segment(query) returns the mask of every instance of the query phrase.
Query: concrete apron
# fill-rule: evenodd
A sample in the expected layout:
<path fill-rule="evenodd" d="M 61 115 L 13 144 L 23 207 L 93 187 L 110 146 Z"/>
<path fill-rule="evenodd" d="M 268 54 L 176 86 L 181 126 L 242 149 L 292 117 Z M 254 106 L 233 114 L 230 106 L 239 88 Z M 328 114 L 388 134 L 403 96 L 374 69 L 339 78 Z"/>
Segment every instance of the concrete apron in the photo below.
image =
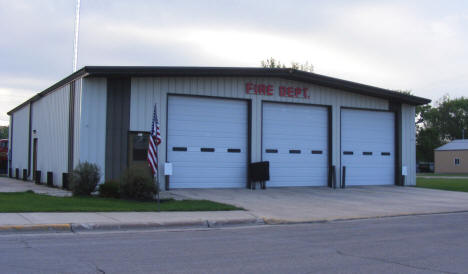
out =
<path fill-rule="evenodd" d="M 265 190 L 231 189 L 181 189 L 168 191 L 173 197 L 181 199 L 204 199 L 231 204 L 245 209 L 268 224 L 311 222 L 366 218 L 372 218 L 421 214 L 443 213 L 468 211 L 468 193 L 427 189 L 412 187 L 384 186 L 362 186 L 358 187 L 349 187 L 345 189 L 332 189 L 325 187 L 270 188 Z"/>

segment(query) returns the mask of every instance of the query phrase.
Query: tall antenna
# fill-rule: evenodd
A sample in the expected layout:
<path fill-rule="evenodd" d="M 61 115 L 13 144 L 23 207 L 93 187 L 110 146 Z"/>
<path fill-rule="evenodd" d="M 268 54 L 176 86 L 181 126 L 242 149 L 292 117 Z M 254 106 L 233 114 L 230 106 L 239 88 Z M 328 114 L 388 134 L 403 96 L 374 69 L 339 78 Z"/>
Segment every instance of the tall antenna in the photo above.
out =
<path fill-rule="evenodd" d="M 75 30 L 74 45 L 74 49 L 73 68 L 73 72 L 77 71 L 76 70 L 77 65 L 78 49 L 78 44 L 79 28 L 79 24 L 80 6 L 80 0 L 77 0 L 75 15 Z"/>

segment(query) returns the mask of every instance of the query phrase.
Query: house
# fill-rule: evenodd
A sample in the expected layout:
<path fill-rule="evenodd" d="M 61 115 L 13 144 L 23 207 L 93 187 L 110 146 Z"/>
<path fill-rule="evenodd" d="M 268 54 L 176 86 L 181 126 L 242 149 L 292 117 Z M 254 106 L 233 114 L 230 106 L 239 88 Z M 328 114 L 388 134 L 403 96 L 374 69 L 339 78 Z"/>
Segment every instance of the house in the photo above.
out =
<path fill-rule="evenodd" d="M 10 147 L 12 154 L 9 165 L 11 176 L 24 173 L 27 179 L 32 179 L 36 171 L 41 171 L 39 180 L 45 181 L 47 173 L 56 185 L 61 186 L 63 174 L 71 172 L 79 162 L 87 161 L 98 165 L 104 175 L 102 180 L 118 179 L 128 166 L 135 163 L 145 163 L 148 139 L 155 104 L 160 124 L 162 142 L 159 146 L 159 181 L 166 182 L 165 189 L 180 188 L 248 188 L 248 163 L 270 161 L 270 179 L 266 187 L 319 186 L 330 186 L 333 178 L 348 185 L 414 185 L 416 172 L 415 131 L 415 106 L 427 103 L 431 100 L 398 92 L 312 73 L 283 68 L 189 67 L 131 67 L 87 66 L 58 82 L 10 111 Z M 164 174 L 164 163 L 172 163 L 172 175 L 167 179 Z"/>
<path fill-rule="evenodd" d="M 461 139 L 459 140 L 454 140 L 434 150 L 434 159 L 435 173 L 468 173 L 468 139 Z"/>

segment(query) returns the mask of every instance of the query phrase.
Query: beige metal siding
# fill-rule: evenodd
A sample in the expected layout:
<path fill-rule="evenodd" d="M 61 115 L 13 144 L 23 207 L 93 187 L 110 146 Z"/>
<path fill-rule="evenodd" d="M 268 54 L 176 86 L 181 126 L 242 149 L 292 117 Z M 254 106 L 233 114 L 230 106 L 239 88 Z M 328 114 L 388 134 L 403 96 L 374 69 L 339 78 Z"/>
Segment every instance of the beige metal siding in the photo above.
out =
<path fill-rule="evenodd" d="M 161 122 L 161 133 L 164 141 L 160 146 L 160 159 L 166 159 L 166 128 L 167 98 L 168 94 L 180 94 L 204 96 L 214 96 L 218 97 L 248 99 L 252 101 L 252 109 L 251 154 L 252 161 L 261 161 L 261 116 L 262 101 L 289 102 L 332 106 L 333 134 L 332 146 L 333 145 L 332 163 L 337 167 L 338 173 L 340 179 L 340 113 L 341 107 L 350 107 L 383 110 L 389 110 L 388 100 L 351 93 L 335 89 L 294 81 L 276 78 L 230 77 L 162 77 L 160 78 L 132 78 L 131 89 L 130 131 L 149 131 L 150 129 L 154 102 L 158 104 L 158 116 Z M 274 96 L 266 96 L 246 94 L 244 85 L 249 82 L 256 84 L 270 84 L 275 86 Z M 290 86 L 308 88 L 309 98 L 300 98 L 280 97 L 277 91 L 279 86 Z M 160 180 L 163 180 L 162 169 Z"/>
<path fill-rule="evenodd" d="M 15 169 L 18 168 L 20 173 L 20 178 L 22 173 L 22 169 L 28 169 L 28 150 L 29 128 L 29 105 L 27 105 L 22 108 L 16 111 L 10 116 L 13 121 L 13 127 L 12 134 L 9 135 L 13 137 L 13 139 L 10 138 L 9 142 L 11 143 L 12 147 L 10 147 L 12 154 L 12 162 L 11 166 L 13 175 L 15 175 Z"/>
<path fill-rule="evenodd" d="M 79 161 L 82 162 L 86 161 L 97 164 L 101 171 L 101 183 L 104 179 L 105 169 L 105 157 L 106 121 L 106 109 L 107 87 L 107 78 L 85 78 L 82 80 L 81 105 L 81 111 L 79 147 L 80 152 Z"/>
<path fill-rule="evenodd" d="M 62 173 L 67 172 L 68 166 L 68 135 L 69 113 L 69 104 L 70 86 L 68 84 L 48 94 L 32 104 L 32 131 L 36 130 L 36 134 L 32 134 L 31 142 L 34 138 L 38 138 L 37 159 L 37 169 L 42 172 L 42 176 L 41 181 L 46 182 L 47 171 L 52 171 L 53 175 L 54 185 L 62 186 Z"/>
<path fill-rule="evenodd" d="M 435 173 L 468 173 L 468 150 L 459 150 L 457 151 L 435 151 L 435 161 L 434 163 Z M 455 165 L 454 159 L 456 158 L 460 159 L 460 165 Z"/>
<path fill-rule="evenodd" d="M 416 185 L 416 143 L 415 120 L 415 107 L 407 104 L 402 104 L 401 108 L 402 118 L 401 133 L 402 137 L 401 144 L 402 152 L 401 150 L 402 161 L 402 165 L 407 167 L 408 174 L 406 177 L 405 185 Z"/>

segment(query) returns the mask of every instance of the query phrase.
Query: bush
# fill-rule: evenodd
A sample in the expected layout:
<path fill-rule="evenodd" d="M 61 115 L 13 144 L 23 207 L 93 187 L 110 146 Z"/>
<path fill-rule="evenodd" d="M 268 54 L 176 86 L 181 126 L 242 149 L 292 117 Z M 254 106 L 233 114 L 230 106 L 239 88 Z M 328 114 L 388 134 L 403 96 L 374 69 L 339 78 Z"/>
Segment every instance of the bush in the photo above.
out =
<path fill-rule="evenodd" d="M 87 196 L 91 195 L 91 193 L 95 191 L 96 187 L 100 180 L 100 170 L 98 166 L 94 164 L 87 162 L 83 162 L 78 165 L 74 170 L 71 177 L 70 188 L 72 191 L 74 196 Z"/>
<path fill-rule="evenodd" d="M 99 188 L 99 196 L 103 197 L 114 198 L 120 198 L 120 183 L 116 181 L 107 181 L 103 184 L 99 185 L 98 190 Z"/>
<path fill-rule="evenodd" d="M 122 177 L 121 191 L 121 195 L 126 198 L 141 200 L 148 200 L 153 199 L 158 190 L 155 184 L 149 167 L 145 166 L 137 165 L 133 165 L 128 168 L 124 173 Z"/>

